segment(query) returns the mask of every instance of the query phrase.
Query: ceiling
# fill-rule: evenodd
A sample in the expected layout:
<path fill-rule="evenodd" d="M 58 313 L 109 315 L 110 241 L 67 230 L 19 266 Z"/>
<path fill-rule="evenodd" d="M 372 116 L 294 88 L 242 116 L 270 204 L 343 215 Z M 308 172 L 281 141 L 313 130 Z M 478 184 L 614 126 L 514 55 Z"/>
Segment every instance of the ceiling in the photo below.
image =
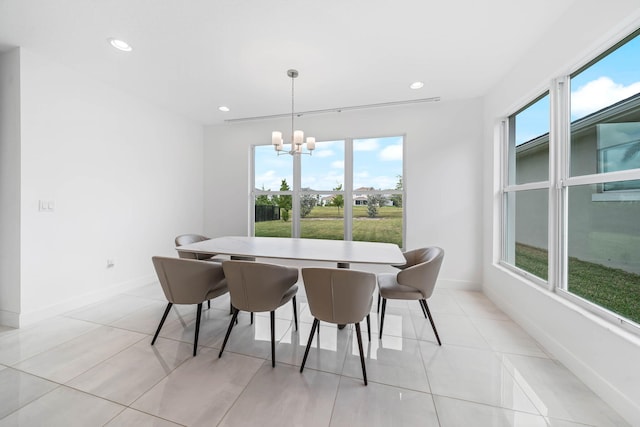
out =
<path fill-rule="evenodd" d="M 18 46 L 31 50 L 112 86 L 204 124 L 217 124 L 229 119 L 285 114 L 291 111 L 291 82 L 286 73 L 289 68 L 299 69 L 300 77 L 295 81 L 296 111 L 322 110 L 437 97 L 446 100 L 483 96 L 575 0 L 447 0 L 187 0 L 0 0 L 0 51 Z M 111 36 L 131 43 L 134 51 L 127 53 L 113 49 L 107 41 Z M 423 89 L 411 90 L 408 85 L 417 80 L 425 82 Z M 217 110 L 222 104 L 232 110 L 224 113 Z"/>

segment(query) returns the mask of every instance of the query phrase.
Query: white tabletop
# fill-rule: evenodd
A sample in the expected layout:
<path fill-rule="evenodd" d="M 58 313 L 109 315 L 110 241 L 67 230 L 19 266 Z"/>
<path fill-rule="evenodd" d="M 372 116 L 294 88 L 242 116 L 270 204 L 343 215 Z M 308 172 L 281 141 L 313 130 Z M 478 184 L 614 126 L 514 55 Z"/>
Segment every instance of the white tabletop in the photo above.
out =
<path fill-rule="evenodd" d="M 406 261 L 400 249 L 396 244 L 372 242 L 311 239 L 266 237 L 225 236 L 177 247 L 176 251 L 207 254 L 222 254 L 236 256 L 322 261 L 341 263 L 362 263 L 396 265 L 403 265 Z"/>

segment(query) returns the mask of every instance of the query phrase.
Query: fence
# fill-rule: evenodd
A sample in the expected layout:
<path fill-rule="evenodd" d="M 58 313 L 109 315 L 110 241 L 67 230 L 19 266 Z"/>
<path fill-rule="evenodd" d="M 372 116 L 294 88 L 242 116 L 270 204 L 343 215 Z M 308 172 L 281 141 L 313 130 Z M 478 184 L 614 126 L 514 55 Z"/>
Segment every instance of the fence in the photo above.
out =
<path fill-rule="evenodd" d="M 255 205 L 255 222 L 278 220 L 280 219 L 280 210 L 278 206 L 270 205 Z"/>

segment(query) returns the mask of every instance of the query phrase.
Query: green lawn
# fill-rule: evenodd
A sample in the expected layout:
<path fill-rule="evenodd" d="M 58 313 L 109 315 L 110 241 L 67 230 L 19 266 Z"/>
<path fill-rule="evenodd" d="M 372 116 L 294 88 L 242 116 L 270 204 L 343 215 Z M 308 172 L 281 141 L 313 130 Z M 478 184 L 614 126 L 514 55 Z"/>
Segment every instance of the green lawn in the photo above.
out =
<path fill-rule="evenodd" d="M 353 240 L 395 243 L 402 248 L 402 208 L 392 207 L 380 207 L 376 218 L 368 218 L 366 206 L 353 206 Z M 301 219 L 301 237 L 308 238 L 342 240 L 344 235 L 344 209 L 339 210 L 335 207 L 327 207 L 315 206 L 307 217 Z M 291 237 L 291 221 L 285 222 L 281 220 L 259 222 L 255 224 L 255 236 L 286 237 Z"/>
<path fill-rule="evenodd" d="M 576 258 L 569 257 L 568 288 L 572 293 L 621 315 L 635 322 L 640 324 L 640 275 L 609 267 L 598 264 L 582 261 Z M 547 264 L 548 256 L 547 251 L 516 243 L 516 266 L 546 280 L 548 276 Z"/>

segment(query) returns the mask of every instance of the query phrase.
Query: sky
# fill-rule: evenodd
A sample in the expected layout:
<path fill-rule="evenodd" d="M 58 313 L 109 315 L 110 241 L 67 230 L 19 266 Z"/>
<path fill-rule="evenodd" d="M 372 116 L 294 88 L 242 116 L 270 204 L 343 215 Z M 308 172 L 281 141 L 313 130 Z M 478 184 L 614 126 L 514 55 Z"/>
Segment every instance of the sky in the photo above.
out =
<path fill-rule="evenodd" d="M 579 73 L 571 77 L 571 121 L 578 119 L 640 92 L 640 35 L 639 35 L 600 60 Z M 549 132 L 549 94 L 521 112 L 516 117 L 516 146 L 548 132 Z"/>
<path fill-rule="evenodd" d="M 376 189 L 395 189 L 398 179 L 398 175 L 402 175 L 403 136 L 392 137 L 359 139 L 353 139 L 354 160 L 353 179 L 354 189 L 362 187 L 372 187 Z M 345 141 L 318 141 L 312 155 L 301 155 L 301 187 L 321 191 L 326 190 L 331 191 L 339 185 L 344 185 L 344 159 Z M 292 185 L 293 156 L 285 155 L 277 156 L 273 146 L 255 146 L 255 185 L 258 189 L 273 190 L 279 190 L 283 177 L 291 187 Z M 285 150 L 290 147 L 285 144 Z"/>

